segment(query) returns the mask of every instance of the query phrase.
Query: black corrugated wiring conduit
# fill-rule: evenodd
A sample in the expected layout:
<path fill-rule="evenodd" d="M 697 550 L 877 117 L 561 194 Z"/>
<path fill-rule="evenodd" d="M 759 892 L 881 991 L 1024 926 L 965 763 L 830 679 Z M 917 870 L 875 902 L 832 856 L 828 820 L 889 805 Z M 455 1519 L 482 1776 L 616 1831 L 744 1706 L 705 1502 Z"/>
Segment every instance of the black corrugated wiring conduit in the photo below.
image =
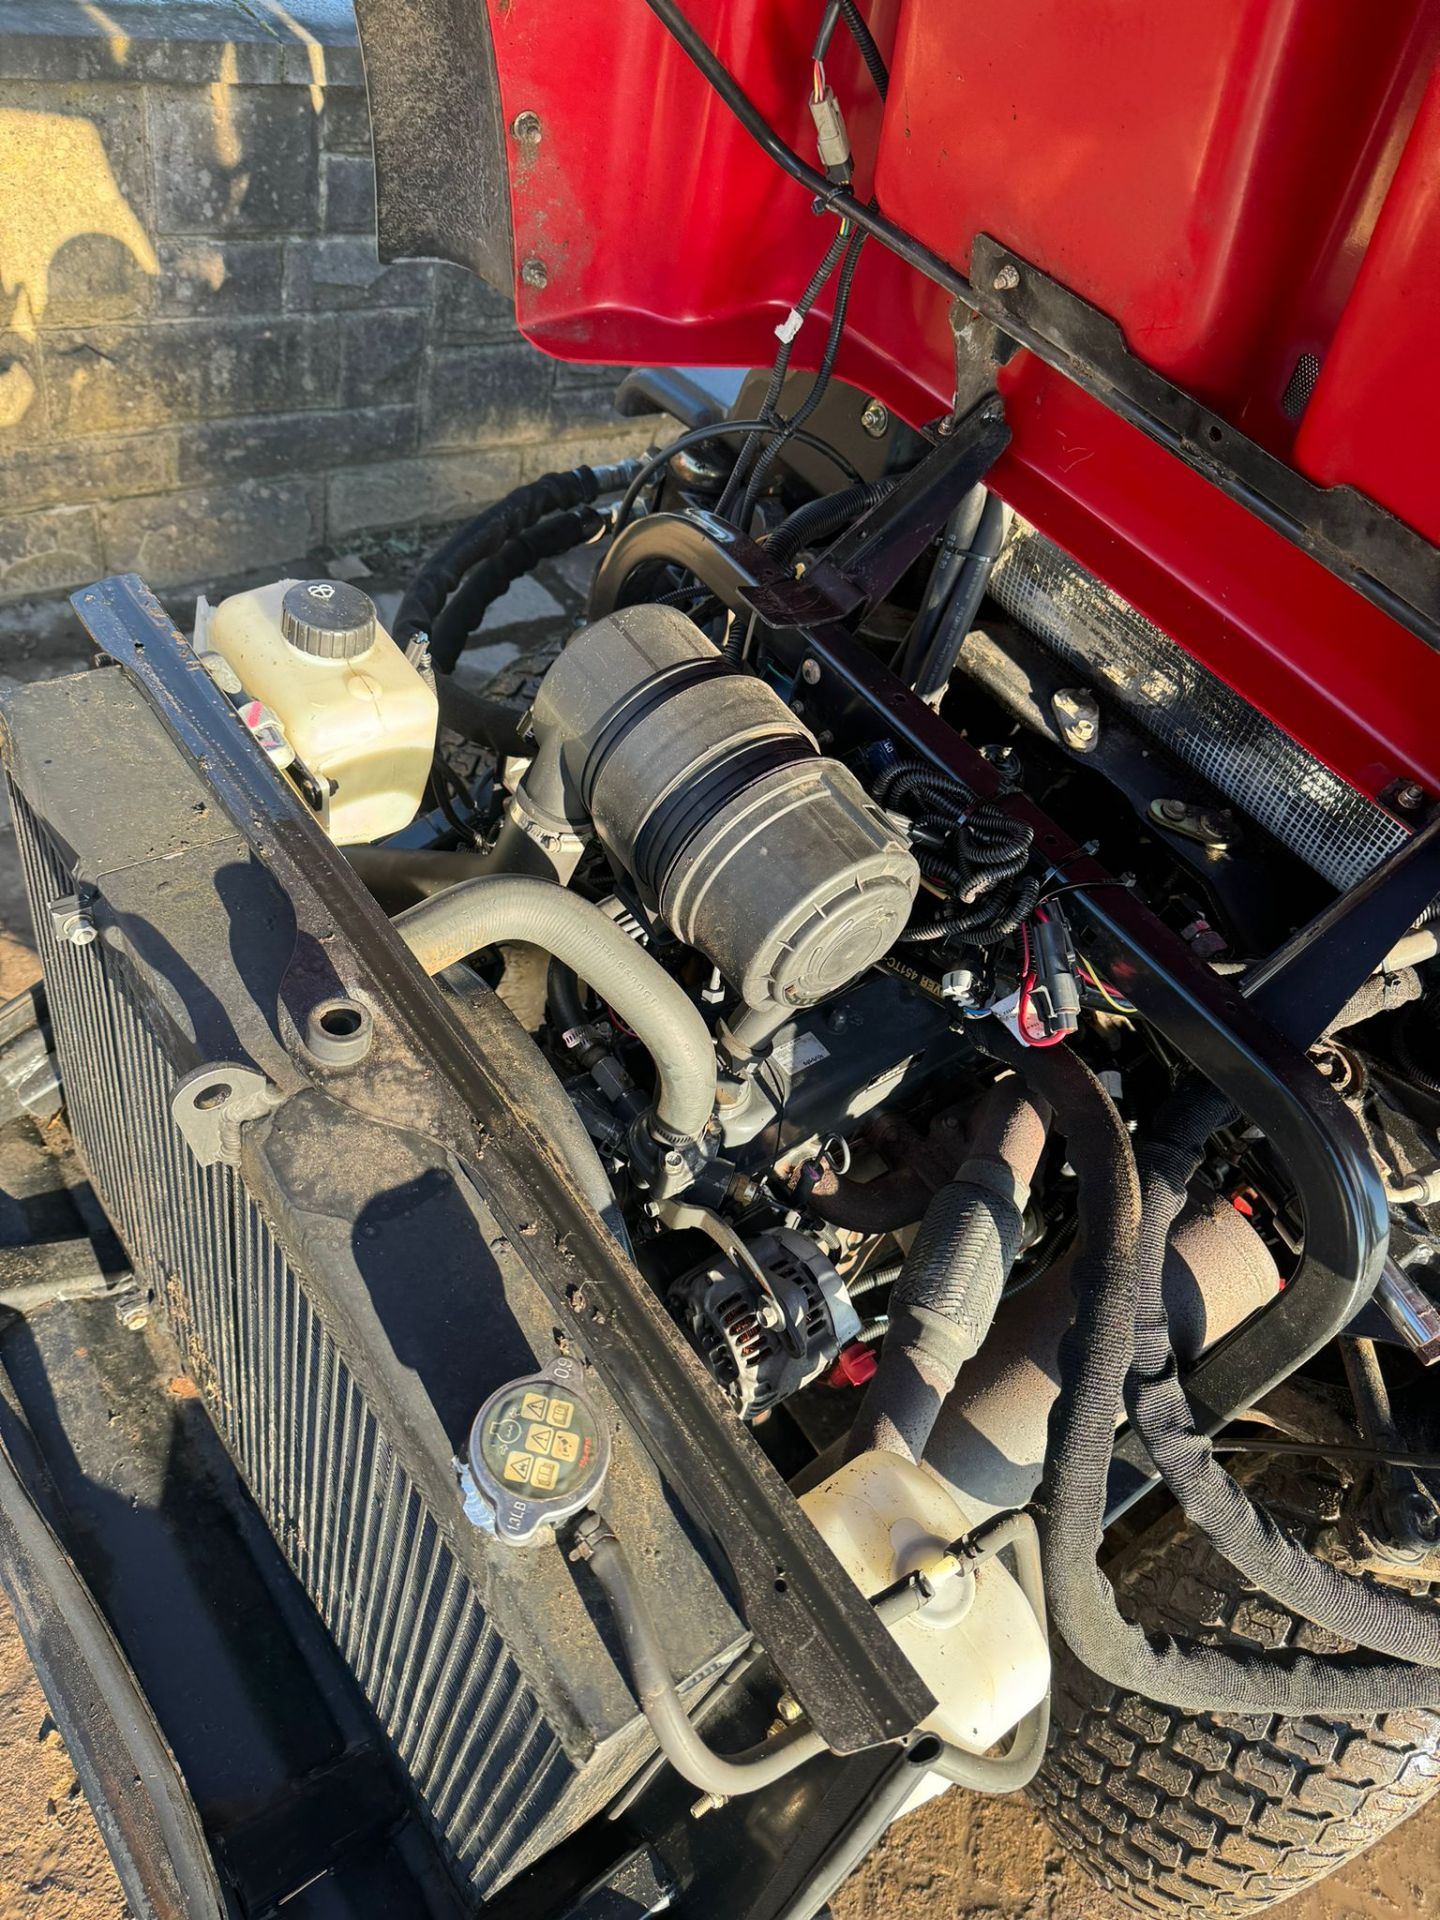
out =
<path fill-rule="evenodd" d="M 451 673 L 472 637 L 477 633 L 489 608 L 517 581 L 543 561 L 568 552 L 597 538 L 607 525 L 606 516 L 589 504 L 550 513 L 506 540 L 495 552 L 472 567 L 434 618 L 430 630 L 431 661 L 439 673 Z"/>
<path fill-rule="evenodd" d="M 624 489 L 638 472 L 642 462 L 631 459 L 596 468 L 581 466 L 571 471 L 550 473 L 513 491 L 458 529 L 422 565 L 400 605 L 392 635 L 402 647 L 421 634 L 429 634 L 442 607 L 470 569 L 495 554 L 507 542 L 548 515 L 592 504 L 600 495 Z"/>
<path fill-rule="evenodd" d="M 802 550 L 842 530 L 857 516 L 887 498 L 898 483 L 898 479 L 883 477 L 806 503 L 788 516 L 776 529 L 765 544 L 767 556 L 788 567 Z"/>
<path fill-rule="evenodd" d="M 965 1362 L 972 1358 L 988 1333 L 1023 1236 L 1023 1219 L 1032 1181 L 1045 1145 L 1048 1111 L 1022 1079 L 1011 1075 L 990 1088 L 977 1107 L 967 1158 L 952 1180 L 934 1194 L 890 1297 L 888 1326 L 876 1373 L 868 1387 L 847 1445 L 848 1458 L 878 1448 L 920 1461 L 936 1419 Z"/>
<path fill-rule="evenodd" d="M 1440 1707 L 1440 1670 L 1368 1652 L 1324 1656 L 1293 1648 L 1270 1650 L 1215 1646 L 1163 1633 L 1149 1634 L 1123 1617 L 1097 1558 L 1104 1527 L 1108 1474 L 1127 1373 L 1134 1350 L 1138 1276 L 1142 1259 L 1141 1190 L 1130 1133 L 1104 1088 L 1071 1048 L 1024 1049 L 993 1019 L 976 1030 L 994 1056 L 1017 1069 L 1051 1108 L 1077 1177 L 1079 1240 L 1071 1272 L 1077 1313 L 1059 1351 L 1060 1392 L 1050 1416 L 1046 1477 L 1038 1503 L 1047 1597 L 1054 1626 L 1079 1660 L 1108 1683 L 1190 1711 L 1361 1717 L 1413 1707 Z M 1232 1555 L 1223 1520 L 1215 1545 L 1227 1559 Z M 1415 1645 L 1440 1623 L 1415 1621 Z M 1373 1594 L 1389 1612 L 1397 1596 Z"/>

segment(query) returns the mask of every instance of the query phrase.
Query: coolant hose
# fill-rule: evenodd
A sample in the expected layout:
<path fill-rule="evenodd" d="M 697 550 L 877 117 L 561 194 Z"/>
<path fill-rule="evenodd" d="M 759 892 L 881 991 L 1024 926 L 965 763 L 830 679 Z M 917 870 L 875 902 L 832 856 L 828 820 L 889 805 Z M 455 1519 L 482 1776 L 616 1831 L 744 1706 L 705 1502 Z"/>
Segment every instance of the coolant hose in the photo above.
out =
<path fill-rule="evenodd" d="M 1055 1628 L 1080 1661 L 1109 1684 L 1185 1710 L 1348 1717 L 1440 1704 L 1440 1673 L 1433 1669 L 1366 1653 L 1326 1656 L 1289 1648 L 1270 1650 L 1215 1646 L 1163 1633 L 1149 1634 L 1120 1615 L 1112 1587 L 1098 1565 L 1115 1428 L 1135 1342 L 1136 1278 L 1142 1256 L 1140 1186 L 1130 1136 L 1108 1093 L 1071 1048 L 1024 1048 L 992 1019 L 982 1035 L 987 1049 L 1020 1072 L 1052 1109 L 1078 1181 L 1079 1243 L 1071 1274 L 1077 1312 L 1059 1351 L 1060 1392 L 1052 1410 L 1039 1512 L 1047 1599 Z"/>
<path fill-rule="evenodd" d="M 713 1041 L 703 1018 L 680 986 L 597 906 L 549 881 L 529 876 L 495 875 L 465 881 L 406 910 L 392 922 L 425 971 L 433 976 L 461 959 L 502 943 L 520 942 L 539 947 L 574 970 L 624 1020 L 649 1051 L 657 1069 L 658 1089 L 653 1120 L 659 1137 L 676 1145 L 701 1139 L 711 1118 L 715 1102 L 716 1068 Z"/>
<path fill-rule="evenodd" d="M 968 1156 L 952 1180 L 933 1196 L 891 1295 L 888 1327 L 875 1375 L 869 1385 L 847 1445 L 848 1458 L 876 1448 L 919 1462 L 944 1401 L 953 1389 L 962 1366 L 977 1352 L 993 1321 L 1006 1280 L 1020 1248 L 1029 1190 L 1045 1144 L 1048 1112 L 1020 1078 L 1012 1075 L 994 1084 L 981 1099 L 973 1122 Z"/>
<path fill-rule="evenodd" d="M 617 1537 L 599 1517 L 588 1513 L 577 1526 L 577 1550 L 600 1582 L 619 1630 L 636 1695 L 663 1755 L 681 1776 L 702 1791 L 723 1799 L 764 1788 L 828 1749 L 822 1737 L 811 1728 L 791 1727 L 760 1745 L 733 1756 L 721 1756 L 708 1746 L 691 1722 L 676 1687 L 650 1611 Z"/>
<path fill-rule="evenodd" d="M 930 1769 L 950 1782 L 975 1791 L 997 1794 L 1018 1791 L 1028 1785 L 1038 1771 L 1048 1743 L 1051 1699 L 1048 1687 L 1045 1694 L 1016 1727 L 1006 1751 L 999 1755 L 976 1754 L 946 1742 Z M 1048 1635 L 1043 1573 L 1036 1525 L 1030 1513 L 1018 1511 L 998 1516 L 976 1532 L 974 1539 L 983 1543 L 985 1557 L 991 1557 L 1008 1547 L 1015 1555 L 1017 1581 L 1043 1635 Z"/>

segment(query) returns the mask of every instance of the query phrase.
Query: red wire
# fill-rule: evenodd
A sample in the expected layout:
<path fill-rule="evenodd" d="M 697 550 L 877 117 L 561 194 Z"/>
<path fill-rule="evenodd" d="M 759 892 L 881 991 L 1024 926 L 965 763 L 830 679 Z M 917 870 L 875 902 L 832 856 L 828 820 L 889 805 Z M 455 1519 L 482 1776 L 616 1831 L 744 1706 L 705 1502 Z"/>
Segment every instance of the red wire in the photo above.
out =
<path fill-rule="evenodd" d="M 1020 930 L 1022 941 L 1022 976 L 1017 1007 L 1017 1023 L 1023 1043 L 1033 1047 L 1047 1047 L 1059 1044 L 1069 1037 L 1063 1030 L 1052 1035 L 1035 1035 L 1031 1033 L 1028 1018 L 1036 974 L 1030 967 L 1030 945 L 1027 926 L 1023 921 Z"/>

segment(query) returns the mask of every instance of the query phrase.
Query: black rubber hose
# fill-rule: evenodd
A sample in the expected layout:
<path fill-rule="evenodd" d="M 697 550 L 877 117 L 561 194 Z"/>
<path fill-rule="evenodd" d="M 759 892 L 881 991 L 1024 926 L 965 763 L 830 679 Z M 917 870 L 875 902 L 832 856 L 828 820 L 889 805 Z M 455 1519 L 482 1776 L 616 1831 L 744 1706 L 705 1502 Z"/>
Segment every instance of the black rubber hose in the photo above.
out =
<path fill-rule="evenodd" d="M 919 666 L 931 655 L 934 639 L 966 565 L 989 494 L 983 485 L 978 483 L 967 491 L 948 517 L 922 603 L 909 632 L 896 667 L 897 675 L 913 687 Z"/>
<path fill-rule="evenodd" d="M 929 699 L 947 687 L 965 639 L 973 627 L 995 563 L 1003 547 L 1006 528 L 1006 508 L 997 495 L 989 493 L 957 584 L 947 603 L 925 658 L 918 663 L 913 684 L 921 698 Z"/>
<path fill-rule="evenodd" d="M 1309 1553 L 1251 1501 L 1215 1458 L 1209 1438 L 1197 1431 L 1180 1381 L 1159 1278 L 1172 1226 L 1182 1210 L 1209 1137 L 1236 1116 L 1226 1098 L 1207 1088 L 1182 1091 L 1167 1103 L 1139 1154 L 1142 1213 L 1134 1355 L 1127 1392 L 1128 1409 L 1155 1463 L 1186 1514 L 1234 1567 L 1284 1606 L 1361 1647 L 1430 1669 L 1440 1668 L 1440 1611 L 1431 1599 L 1369 1585 Z M 1440 1674 L 1430 1673 L 1430 1681 L 1440 1699 Z"/>
<path fill-rule="evenodd" d="M 429 633 L 436 616 L 461 579 L 474 566 L 497 551 L 506 541 L 549 513 L 591 503 L 601 494 L 625 487 L 639 468 L 639 461 L 628 460 L 596 469 L 585 465 L 567 472 L 553 472 L 512 491 L 457 530 L 422 564 L 400 605 L 392 634 L 402 646 L 421 633 Z"/>
<path fill-rule="evenodd" d="M 898 483 L 895 478 L 883 478 L 808 502 L 787 517 L 764 544 L 767 555 L 781 565 L 789 565 L 803 549 L 840 531 L 860 514 L 887 498 Z"/>
<path fill-rule="evenodd" d="M 984 1043 L 996 1057 L 1017 1068 L 1052 1109 L 1077 1176 L 1079 1241 L 1071 1275 L 1077 1311 L 1059 1353 L 1060 1392 L 1051 1414 L 1040 1516 L 1047 1594 L 1055 1627 L 1080 1661 L 1110 1684 L 1186 1710 L 1351 1717 L 1440 1703 L 1440 1671 L 1366 1653 L 1320 1656 L 1301 1649 L 1262 1650 L 1211 1646 L 1161 1633 L 1150 1635 L 1123 1618 L 1096 1556 L 1104 1528 L 1108 1472 L 1134 1340 L 1135 1278 L 1141 1255 L 1140 1190 L 1131 1138 L 1109 1095 L 1070 1047 L 1024 1048 L 993 1019 L 984 1025 Z"/>
<path fill-rule="evenodd" d="M 496 551 L 474 565 L 435 616 L 430 629 L 431 662 L 438 672 L 450 673 L 482 623 L 487 611 L 516 581 L 529 573 L 542 561 L 570 551 L 596 537 L 606 526 L 605 516 L 590 505 L 552 511 L 506 540 Z"/>
<path fill-rule="evenodd" d="M 608 1049 L 595 1037 L 593 1021 L 586 1015 L 582 1002 L 580 984 L 577 974 L 560 960 L 551 958 L 547 973 L 547 999 L 550 1016 L 557 1035 L 567 1050 L 567 1056 L 587 1071 L 607 1055 Z"/>
<path fill-rule="evenodd" d="M 962 1366 L 975 1355 L 989 1330 L 1021 1242 L 1030 1186 L 1045 1143 L 1048 1114 L 1020 1079 L 1011 1075 L 988 1090 L 976 1110 L 968 1156 L 953 1179 L 935 1193 L 890 1297 L 888 1330 L 876 1373 L 869 1385 L 847 1444 L 847 1457 L 878 1449 L 920 1461 L 944 1400 L 953 1389 Z"/>

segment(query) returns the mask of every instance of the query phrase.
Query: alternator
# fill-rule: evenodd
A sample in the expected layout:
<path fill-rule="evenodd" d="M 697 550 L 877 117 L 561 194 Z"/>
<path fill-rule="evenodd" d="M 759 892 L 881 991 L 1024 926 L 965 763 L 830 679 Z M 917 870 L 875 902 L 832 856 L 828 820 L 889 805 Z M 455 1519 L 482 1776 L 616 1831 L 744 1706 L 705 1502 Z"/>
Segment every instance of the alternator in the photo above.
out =
<path fill-rule="evenodd" d="M 671 1304 L 686 1323 L 707 1366 L 743 1420 L 755 1420 L 822 1373 L 859 1330 L 859 1318 L 834 1267 L 816 1245 L 798 1232 L 781 1228 L 759 1236 L 745 1248 L 768 1283 L 769 1298 L 759 1278 L 736 1261 L 719 1258 L 678 1281 L 671 1291 Z"/>

